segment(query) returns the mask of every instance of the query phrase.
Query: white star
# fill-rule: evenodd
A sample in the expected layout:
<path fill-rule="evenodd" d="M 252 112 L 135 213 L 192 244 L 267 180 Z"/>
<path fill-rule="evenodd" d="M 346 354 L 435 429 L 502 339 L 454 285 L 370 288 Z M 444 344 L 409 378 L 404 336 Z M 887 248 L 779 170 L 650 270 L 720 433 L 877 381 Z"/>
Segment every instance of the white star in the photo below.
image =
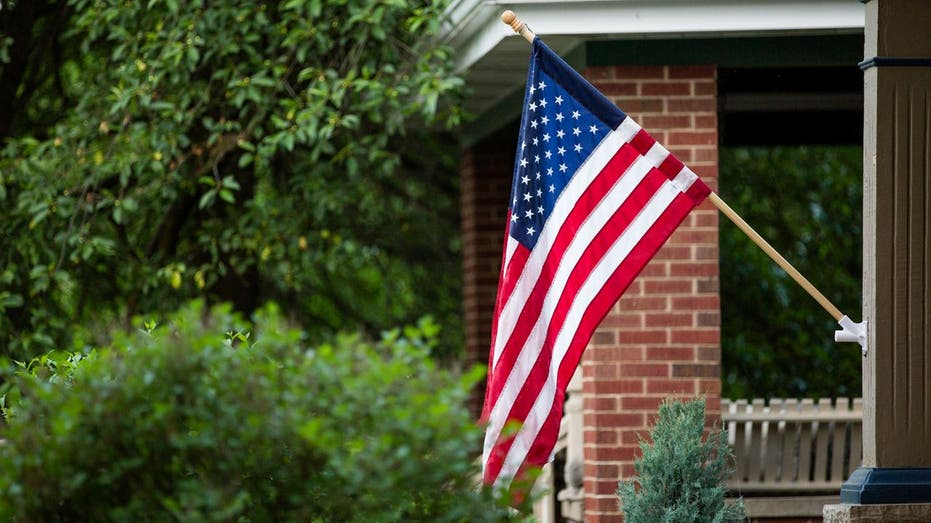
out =
<path fill-rule="evenodd" d="M 580 144 L 576 144 L 574 147 L 575 151 L 578 153 L 580 153 L 582 151 L 582 147 Z"/>
<path fill-rule="evenodd" d="M 566 172 L 568 167 L 567 166 L 566 164 L 560 164 L 559 168 L 560 172 Z"/>
<path fill-rule="evenodd" d="M 544 207 L 542 206 L 538 206 L 538 214 L 541 214 L 541 216 L 544 212 Z"/>
<path fill-rule="evenodd" d="M 563 99 L 561 96 L 557 96 L 555 99 L 555 102 L 558 104 L 556 105 L 560 105 L 563 103 Z"/>
<path fill-rule="evenodd" d="M 547 106 L 547 102 L 545 99 L 541 99 L 539 103 L 540 106 L 544 108 Z"/>
<path fill-rule="evenodd" d="M 564 147 L 560 146 L 557 150 L 558 154 L 563 155 L 564 155 L 566 151 Z"/>
<path fill-rule="evenodd" d="M 536 103 L 535 102 L 531 102 L 529 105 L 529 108 L 530 110 L 535 112 L 537 107 Z"/>
<path fill-rule="evenodd" d="M 532 227 L 531 227 L 527 229 L 527 234 L 531 236 L 536 232 L 534 228 Z"/>
<path fill-rule="evenodd" d="M 550 140 L 550 135 L 547 133 L 543 135 L 543 139 L 546 143 L 547 142 Z"/>
<path fill-rule="evenodd" d="M 518 218 L 516 214 L 512 214 L 511 216 L 511 220 L 510 220 L 512 223 L 517 222 Z"/>
<path fill-rule="evenodd" d="M 536 90 L 533 84 L 531 83 L 529 91 L 530 91 L 530 94 L 533 94 L 535 91 Z"/>
<path fill-rule="evenodd" d="M 540 161 L 540 157 L 539 155 L 535 155 L 534 160 L 535 163 L 539 163 Z"/>
<path fill-rule="evenodd" d="M 542 190 L 538 188 L 536 192 L 536 196 L 539 197 L 543 196 L 542 195 Z"/>
<path fill-rule="evenodd" d="M 550 150 L 546 150 L 548 151 L 545 151 L 545 158 L 547 159 L 551 159 L 552 155 L 552 153 Z"/>
<path fill-rule="evenodd" d="M 563 114 L 560 112 L 561 113 L 557 113 L 555 119 L 556 117 L 557 122 L 561 122 L 564 118 Z"/>
<path fill-rule="evenodd" d="M 596 125 L 591 125 L 589 129 L 589 130 L 592 134 L 596 134 L 598 131 L 598 130 Z"/>
<path fill-rule="evenodd" d="M 516 206 L 517 204 L 517 196 L 515 195 L 513 199 L 512 207 Z"/>
<path fill-rule="evenodd" d="M 558 129 L 560 130 L 557 130 L 557 137 L 561 139 L 562 138 L 566 135 L 562 129 Z"/>
<path fill-rule="evenodd" d="M 534 137 L 532 141 L 532 142 L 534 146 L 538 145 L 539 141 L 538 138 Z"/>
<path fill-rule="evenodd" d="M 527 210 L 525 213 L 525 217 L 529 219 L 532 218 L 533 214 L 534 214 L 532 210 Z"/>
<path fill-rule="evenodd" d="M 526 159 L 524 158 L 522 158 L 520 162 L 521 167 L 526 167 L 528 163 Z"/>
<path fill-rule="evenodd" d="M 537 120 L 532 120 L 531 123 L 531 127 L 535 129 L 537 128 L 538 124 Z"/>
<path fill-rule="evenodd" d="M 536 181 L 541 179 L 541 173 L 539 172 L 537 172 L 535 176 Z"/>
<path fill-rule="evenodd" d="M 523 184 L 528 184 L 530 180 L 528 176 L 524 175 L 525 176 L 522 176 L 521 180 Z"/>
<path fill-rule="evenodd" d="M 579 119 L 580 117 L 580 112 L 578 111 L 573 111 L 572 114 L 572 118 L 575 119 Z"/>
<path fill-rule="evenodd" d="M 551 184 L 549 187 L 549 192 L 551 193 L 555 192 L 555 186 Z M 515 219 L 516 221 L 516 218 Z"/>
<path fill-rule="evenodd" d="M 573 129 L 573 133 L 575 136 L 579 136 L 581 133 L 581 132 L 580 128 L 577 127 Z"/>
<path fill-rule="evenodd" d="M 526 141 L 522 141 L 521 148 L 523 151 L 526 147 Z"/>
<path fill-rule="evenodd" d="M 548 122 L 548 117 L 544 116 L 541 119 L 542 124 L 546 125 Z"/>
<path fill-rule="evenodd" d="M 523 195 L 523 199 L 528 202 L 531 201 L 532 197 L 532 195 L 528 192 Z"/>
<path fill-rule="evenodd" d="M 552 176 L 553 172 L 554 172 L 552 168 L 548 168 L 547 170 L 547 174 L 548 176 Z"/>
<path fill-rule="evenodd" d="M 544 81 L 541 80 L 538 85 L 539 89 L 542 90 L 547 86 Z"/>

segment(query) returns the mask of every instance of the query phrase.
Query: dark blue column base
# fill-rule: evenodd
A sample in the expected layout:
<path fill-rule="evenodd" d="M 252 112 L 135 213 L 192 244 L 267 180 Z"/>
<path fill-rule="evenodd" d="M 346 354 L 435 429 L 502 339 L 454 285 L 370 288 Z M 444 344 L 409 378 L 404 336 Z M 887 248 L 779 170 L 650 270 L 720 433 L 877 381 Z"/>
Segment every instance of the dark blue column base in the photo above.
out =
<path fill-rule="evenodd" d="M 861 467 L 854 471 L 841 487 L 840 498 L 841 503 L 848 504 L 902 504 L 931 503 L 931 468 L 867 468 Z"/>

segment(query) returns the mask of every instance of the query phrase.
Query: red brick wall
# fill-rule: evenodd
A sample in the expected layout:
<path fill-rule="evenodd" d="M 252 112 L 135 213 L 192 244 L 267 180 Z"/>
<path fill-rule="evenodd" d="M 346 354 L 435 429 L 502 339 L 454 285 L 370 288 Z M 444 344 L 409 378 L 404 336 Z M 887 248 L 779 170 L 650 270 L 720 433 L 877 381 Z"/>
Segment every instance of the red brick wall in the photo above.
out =
<path fill-rule="evenodd" d="M 463 263 L 463 290 L 466 352 L 469 363 L 487 364 L 491 333 L 491 325 L 500 266 L 508 200 L 515 152 L 517 131 L 492 138 L 463 152 L 460 162 Z M 477 418 L 480 413 L 484 384 L 479 384 L 473 396 L 471 408 Z"/>
<path fill-rule="evenodd" d="M 636 280 L 598 328 L 583 358 L 583 381 L 585 440 L 585 513 L 587 522 L 623 521 L 615 494 L 618 480 L 631 477 L 640 437 L 644 436 L 660 401 L 671 395 L 707 394 L 709 418 L 720 417 L 720 350 L 718 274 L 718 214 L 707 201 L 692 212 Z M 713 66 L 618 66 L 589 68 L 585 75 L 599 88 L 714 189 L 718 178 L 716 70 Z"/>

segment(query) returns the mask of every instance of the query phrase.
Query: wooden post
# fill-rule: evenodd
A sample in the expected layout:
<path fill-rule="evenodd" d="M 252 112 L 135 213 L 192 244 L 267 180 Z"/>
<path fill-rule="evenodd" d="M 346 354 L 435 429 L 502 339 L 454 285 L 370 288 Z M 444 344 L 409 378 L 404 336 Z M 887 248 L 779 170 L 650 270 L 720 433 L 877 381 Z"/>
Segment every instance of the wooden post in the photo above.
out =
<path fill-rule="evenodd" d="M 841 504 L 824 506 L 825 523 L 846 523 L 854 521 L 931 521 L 931 331 L 931 160 L 931 39 L 927 38 L 931 17 L 927 0 L 871 0 L 866 3 L 864 80 L 863 318 L 869 322 L 869 352 L 863 360 L 863 462 L 842 487 L 840 495 Z"/>

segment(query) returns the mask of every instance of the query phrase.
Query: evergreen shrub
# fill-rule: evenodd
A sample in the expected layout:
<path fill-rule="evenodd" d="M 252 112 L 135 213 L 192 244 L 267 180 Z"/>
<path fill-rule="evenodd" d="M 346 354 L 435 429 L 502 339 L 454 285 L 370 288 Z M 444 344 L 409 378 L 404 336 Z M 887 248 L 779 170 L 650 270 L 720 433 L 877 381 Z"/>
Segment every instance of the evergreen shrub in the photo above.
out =
<path fill-rule="evenodd" d="M 475 456 L 481 432 L 464 406 L 468 391 L 481 374 L 477 370 L 459 378 L 434 366 L 427 354 L 437 329 L 431 322 L 386 334 L 380 342 L 368 342 L 357 336 L 342 336 L 331 343 L 309 348 L 302 343 L 302 332 L 288 328 L 273 307 L 264 310 L 249 329 L 225 307 L 208 312 L 194 303 L 164 325 L 117 336 L 112 346 L 80 360 L 56 380 L 22 371 L 13 379 L 18 395 L 8 406 L 8 421 L 0 430 L 0 507 L 0 519 L 7 521 L 299 521 L 303 522 L 492 521 L 508 519 L 507 510 L 489 491 L 476 488 Z"/>
<path fill-rule="evenodd" d="M 705 405 L 705 399 L 697 398 L 686 402 L 666 401 L 660 407 L 657 420 L 651 432 L 652 444 L 641 440 L 642 457 L 635 461 L 636 476 L 630 480 L 621 482 L 617 491 L 627 523 L 719 523 L 744 520 L 746 515 L 742 500 L 730 505 L 725 503 L 726 490 L 724 483 L 732 472 L 733 455 L 723 430 L 714 430 L 703 440 Z"/>

